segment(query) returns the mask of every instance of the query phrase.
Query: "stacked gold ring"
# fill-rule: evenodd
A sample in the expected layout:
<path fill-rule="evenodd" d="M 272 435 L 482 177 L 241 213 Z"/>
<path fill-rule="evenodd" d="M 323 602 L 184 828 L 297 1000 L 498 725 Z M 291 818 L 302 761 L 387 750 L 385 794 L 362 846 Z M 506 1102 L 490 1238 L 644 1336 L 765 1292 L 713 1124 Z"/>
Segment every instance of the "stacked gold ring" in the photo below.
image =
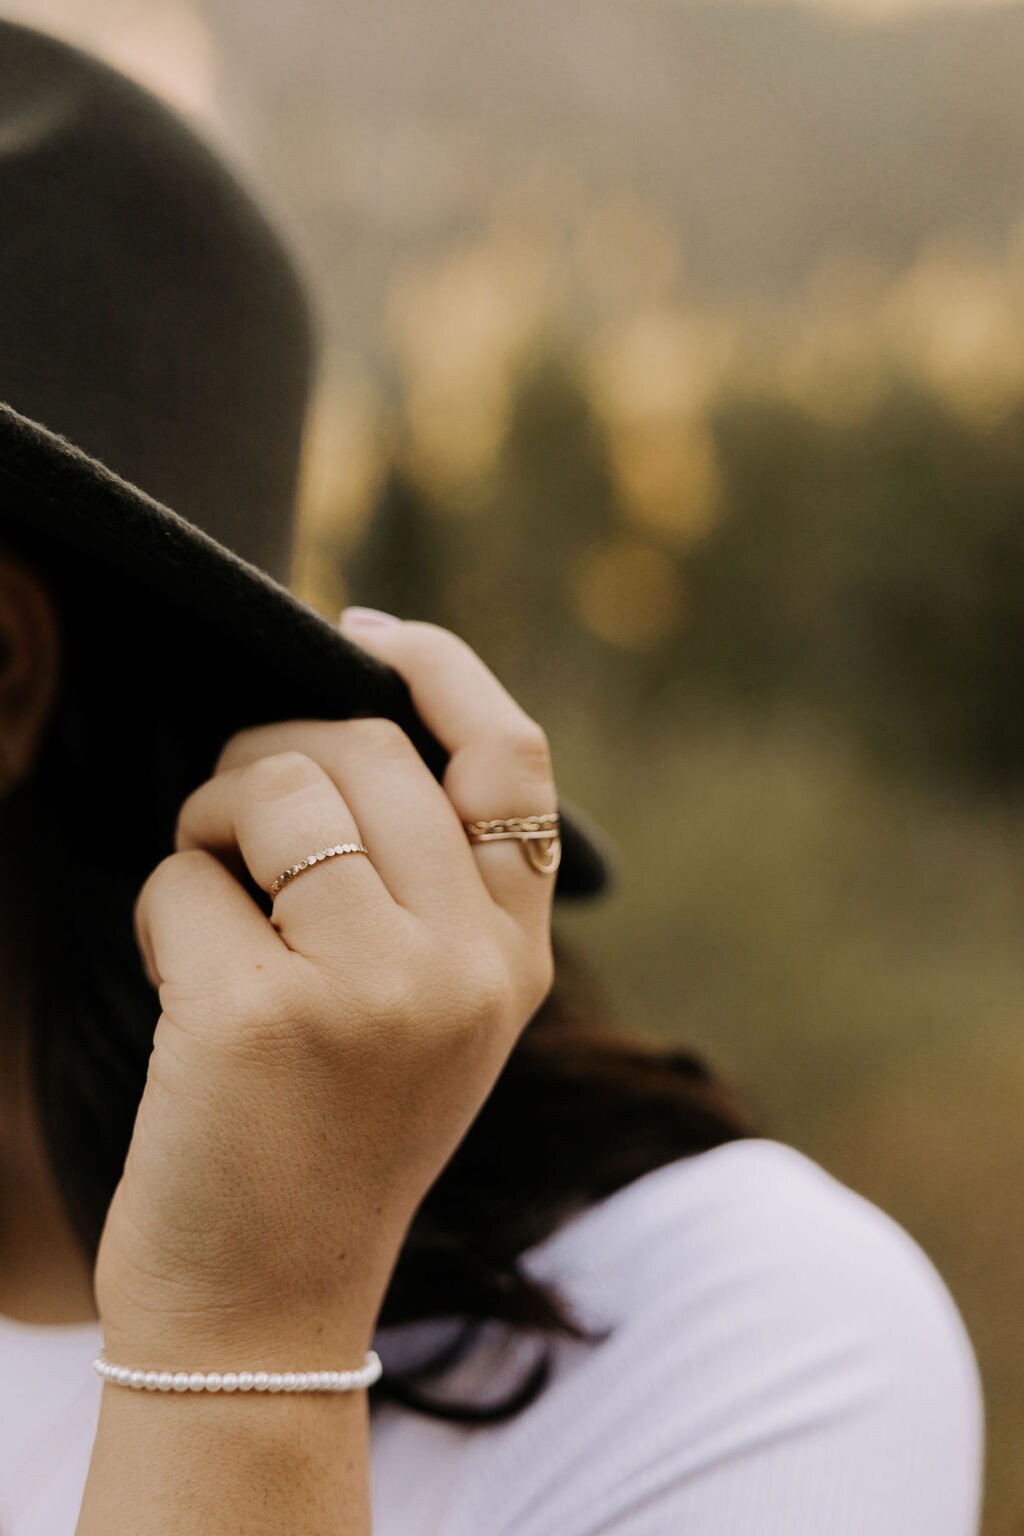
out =
<path fill-rule="evenodd" d="M 524 854 L 533 869 L 544 875 L 553 875 L 558 869 L 561 859 L 561 842 L 559 828 L 559 816 L 557 812 L 525 817 L 479 820 L 464 824 L 469 840 L 476 843 L 515 839 L 521 842 Z"/>

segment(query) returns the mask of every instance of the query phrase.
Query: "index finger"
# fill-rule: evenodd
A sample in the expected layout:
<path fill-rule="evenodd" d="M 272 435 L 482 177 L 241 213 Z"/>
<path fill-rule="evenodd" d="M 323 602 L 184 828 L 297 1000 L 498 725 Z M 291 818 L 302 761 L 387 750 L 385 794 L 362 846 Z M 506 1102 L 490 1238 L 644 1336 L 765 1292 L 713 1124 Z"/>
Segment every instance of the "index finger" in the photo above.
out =
<path fill-rule="evenodd" d="M 549 814 L 559 810 L 547 736 L 464 639 L 442 627 L 422 620 L 358 623 L 355 610 L 345 610 L 340 624 L 347 636 L 396 669 L 407 684 L 418 715 L 450 754 L 442 783 L 462 822 Z M 515 840 L 473 845 L 484 878 L 495 900 L 523 923 L 548 923 L 554 880 L 533 870 Z"/>

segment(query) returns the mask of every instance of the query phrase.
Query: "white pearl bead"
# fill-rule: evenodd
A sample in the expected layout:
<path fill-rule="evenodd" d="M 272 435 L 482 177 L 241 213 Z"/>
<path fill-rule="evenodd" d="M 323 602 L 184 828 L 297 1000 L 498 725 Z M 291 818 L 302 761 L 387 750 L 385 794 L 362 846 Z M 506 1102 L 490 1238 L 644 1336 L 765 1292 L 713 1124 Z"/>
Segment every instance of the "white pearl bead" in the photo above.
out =
<path fill-rule="evenodd" d="M 135 1389 L 170 1391 L 268 1391 L 272 1392 L 345 1391 L 368 1386 L 381 1377 L 382 1369 L 379 1356 L 371 1349 L 362 1368 L 339 1371 L 257 1372 L 177 1372 L 146 1370 L 113 1364 L 100 1353 L 92 1362 L 94 1370 L 106 1381 Z"/>

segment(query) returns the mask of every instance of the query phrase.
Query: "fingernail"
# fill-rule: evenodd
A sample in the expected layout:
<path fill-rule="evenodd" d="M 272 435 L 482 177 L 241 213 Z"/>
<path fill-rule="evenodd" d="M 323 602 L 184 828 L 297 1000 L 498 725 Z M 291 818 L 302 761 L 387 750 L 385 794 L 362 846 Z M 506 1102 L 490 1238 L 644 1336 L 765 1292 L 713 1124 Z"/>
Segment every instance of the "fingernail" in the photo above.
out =
<path fill-rule="evenodd" d="M 343 609 L 339 621 L 341 626 L 351 625 L 356 627 L 367 626 L 376 626 L 394 624 L 401 622 L 399 618 L 393 615 L 374 608 L 358 606 L 350 606 Z"/>

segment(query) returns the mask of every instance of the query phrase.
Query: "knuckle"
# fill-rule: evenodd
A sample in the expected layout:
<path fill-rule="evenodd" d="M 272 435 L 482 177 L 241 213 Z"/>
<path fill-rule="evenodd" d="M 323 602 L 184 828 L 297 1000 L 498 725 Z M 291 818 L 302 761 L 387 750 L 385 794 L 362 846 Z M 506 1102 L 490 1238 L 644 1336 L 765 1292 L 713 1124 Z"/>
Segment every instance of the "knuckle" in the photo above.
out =
<path fill-rule="evenodd" d="M 527 934 L 515 924 L 515 931 L 510 937 L 512 959 L 509 963 L 509 971 L 514 984 L 515 1010 L 519 1022 L 524 1024 L 532 1018 L 548 997 L 555 983 L 556 969 L 552 933 L 549 924 L 542 934 L 531 930 Z"/>
<path fill-rule="evenodd" d="M 420 651 L 425 647 L 439 650 L 447 650 L 454 646 L 462 646 L 468 648 L 467 643 L 449 629 L 428 620 L 406 620 L 403 626 L 403 633 L 411 638 Z"/>
<path fill-rule="evenodd" d="M 400 969 L 396 969 L 376 978 L 372 990 L 363 998 L 362 1011 L 368 1018 L 395 1026 L 407 1024 L 414 1029 L 419 1026 L 419 1010 L 416 1003 L 418 993 L 415 981 Z"/>
<path fill-rule="evenodd" d="M 456 657 L 479 659 L 478 654 L 464 637 L 440 625 L 427 620 L 406 620 L 403 625 L 403 640 L 409 644 L 417 662 L 426 664 L 427 668 L 439 670 L 450 667 Z"/>
<path fill-rule="evenodd" d="M 276 721 L 242 728 L 229 738 L 219 753 L 212 777 L 233 769 L 240 769 L 260 758 L 289 749 L 295 744 L 299 750 L 305 750 L 305 745 L 326 722 L 316 720 L 294 719 Z"/>
<path fill-rule="evenodd" d="M 205 871 L 213 856 L 200 849 L 178 850 L 167 855 L 153 868 L 146 880 L 139 895 L 140 903 L 144 898 L 148 901 L 179 890 L 184 879 L 197 872 Z"/>
<path fill-rule="evenodd" d="M 198 872 L 205 873 L 213 859 L 212 855 L 199 848 L 169 853 L 150 871 L 136 895 L 132 910 L 132 926 L 137 939 L 155 921 L 158 910 L 182 898 L 183 885 Z"/>
<path fill-rule="evenodd" d="M 370 1026 L 375 1049 L 381 1047 L 381 1027 L 392 1046 L 398 1045 L 406 1055 L 427 1060 L 488 1040 L 508 1009 L 511 990 L 503 958 L 497 947 L 456 947 L 443 956 L 433 947 L 429 953 L 411 953 L 376 976 L 364 993 L 359 1012 Z M 428 1018 L 424 1013 L 424 997 L 429 997 Z"/>
<path fill-rule="evenodd" d="M 531 984 L 536 996 L 534 1010 L 546 999 L 554 984 L 555 978 L 555 964 L 553 947 L 549 936 L 548 943 L 532 946 L 529 962 L 524 966 L 524 974 Z"/>
<path fill-rule="evenodd" d="M 232 978 L 230 993 L 230 1009 L 233 1016 L 242 1026 L 259 1025 L 261 1033 L 280 1031 L 289 1033 L 314 1015 L 313 1001 L 306 986 L 300 982 L 274 972 L 244 971 Z"/>
<path fill-rule="evenodd" d="M 460 1012 L 464 1021 L 474 1028 L 491 1023 L 503 1016 L 509 1005 L 512 989 L 507 964 L 500 950 L 496 947 L 475 948 L 469 958 L 460 963 L 460 987 L 463 1003 Z"/>
<path fill-rule="evenodd" d="M 505 737 L 505 745 L 519 760 L 545 776 L 551 776 L 552 765 L 550 745 L 546 732 L 533 718 L 526 714 L 522 714 L 509 724 Z"/>
<path fill-rule="evenodd" d="M 378 716 L 360 716 L 340 723 L 340 727 L 359 749 L 373 755 L 403 760 L 413 748 L 409 739 L 402 727 L 388 717 Z"/>
<path fill-rule="evenodd" d="M 159 898 L 169 879 L 169 872 L 172 860 L 181 855 L 173 854 L 161 859 L 159 863 L 150 870 L 138 892 L 135 903 L 136 914 L 143 912 L 152 906 Z"/>
<path fill-rule="evenodd" d="M 264 728 L 250 726 L 237 731 L 226 741 L 217 757 L 213 772 L 214 776 L 252 760 L 254 744 Z"/>
<path fill-rule="evenodd" d="M 188 843 L 192 829 L 199 818 L 207 793 L 207 786 L 205 782 L 190 793 L 181 804 L 177 813 L 174 830 L 174 844 L 177 851 L 183 851 L 182 845 Z"/>
<path fill-rule="evenodd" d="M 530 1002 L 529 1015 L 531 1018 L 547 999 L 552 991 L 555 980 L 555 964 L 552 946 L 549 944 L 538 952 L 534 966 L 528 967 L 527 974 L 533 982 L 533 994 Z"/>
<path fill-rule="evenodd" d="M 241 1054 L 264 1053 L 270 1048 L 288 1055 L 303 1053 L 320 1030 L 324 1004 L 313 983 L 291 966 L 278 970 L 241 969 L 232 978 L 220 999 L 218 1012 L 221 1028 L 229 1035 L 233 1050 Z"/>
<path fill-rule="evenodd" d="M 241 770 L 241 785 L 246 795 L 259 802 L 276 800 L 301 791 L 318 781 L 322 772 L 309 756 L 297 750 L 287 750 L 259 758 Z"/>

